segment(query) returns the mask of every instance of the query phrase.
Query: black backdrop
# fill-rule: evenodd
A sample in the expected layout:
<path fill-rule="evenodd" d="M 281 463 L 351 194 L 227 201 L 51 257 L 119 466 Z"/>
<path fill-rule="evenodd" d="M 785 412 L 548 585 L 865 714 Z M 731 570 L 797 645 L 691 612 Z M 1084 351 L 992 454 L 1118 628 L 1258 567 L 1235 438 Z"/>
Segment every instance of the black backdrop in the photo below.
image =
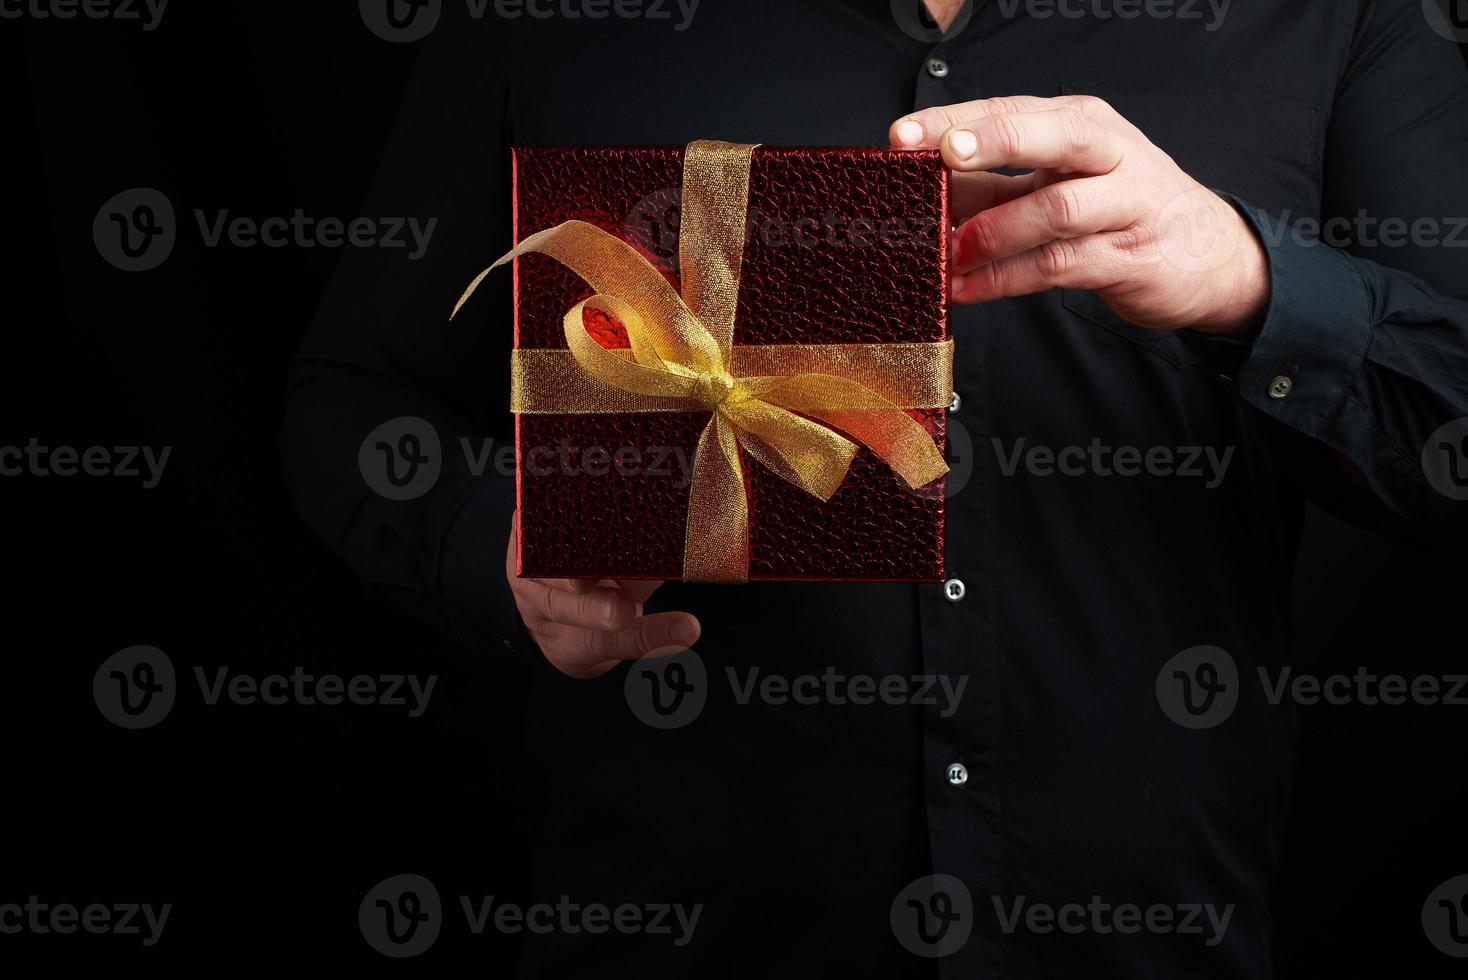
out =
<path fill-rule="evenodd" d="M 147 949 L 136 936 L 0 935 L 0 970 L 36 954 L 52 962 L 392 965 L 364 943 L 355 915 L 366 890 L 392 873 L 424 873 L 447 895 L 493 893 L 512 900 L 524 887 L 538 778 L 525 763 L 519 709 L 526 673 L 469 656 L 361 595 L 353 577 L 298 524 L 283 490 L 276 449 L 286 369 L 337 257 L 331 248 L 208 248 L 187 232 L 160 269 L 129 275 L 101 259 L 91 224 L 105 200 L 132 187 L 161 189 L 187 223 L 194 208 L 246 216 L 357 216 L 417 48 L 386 43 L 366 30 L 354 5 L 208 3 L 170 7 L 156 32 L 125 21 L 0 22 L 0 36 L 21 34 L 22 56 L 5 58 L 7 192 L 1 445 L 173 447 L 163 480 L 151 490 L 128 478 L 4 477 L 8 587 L 0 902 L 173 903 L 162 941 Z M 1463 966 L 1428 946 L 1419 919 L 1423 899 L 1442 881 L 1468 871 L 1461 813 L 1468 796 L 1461 707 L 1305 708 L 1300 788 L 1280 901 L 1278 953 L 1285 978 L 1340 971 L 1458 977 Z M 1410 676 L 1465 671 L 1465 569 L 1313 514 L 1298 584 L 1301 670 L 1361 664 Z M 91 694 L 94 673 L 110 653 L 140 643 L 166 650 L 179 673 L 231 671 L 438 675 L 430 710 L 414 720 L 405 709 L 179 703 L 161 725 L 129 732 L 104 719 Z M 466 954 L 494 974 L 514 961 L 513 940 L 448 932 L 420 964 Z"/>

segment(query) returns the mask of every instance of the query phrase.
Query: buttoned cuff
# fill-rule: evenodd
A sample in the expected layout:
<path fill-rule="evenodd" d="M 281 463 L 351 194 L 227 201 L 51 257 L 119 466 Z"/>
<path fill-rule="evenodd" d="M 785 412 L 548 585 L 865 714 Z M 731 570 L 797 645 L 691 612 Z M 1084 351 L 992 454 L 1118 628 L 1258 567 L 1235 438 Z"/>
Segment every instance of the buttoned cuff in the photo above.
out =
<path fill-rule="evenodd" d="M 1249 220 L 1267 253 L 1273 291 L 1265 320 L 1235 378 L 1238 394 L 1246 402 L 1282 424 L 1311 437 L 1317 437 L 1339 410 L 1347 390 L 1362 369 L 1373 327 L 1371 294 L 1353 258 L 1317 240 L 1309 239 L 1244 201 L 1224 195 Z"/>

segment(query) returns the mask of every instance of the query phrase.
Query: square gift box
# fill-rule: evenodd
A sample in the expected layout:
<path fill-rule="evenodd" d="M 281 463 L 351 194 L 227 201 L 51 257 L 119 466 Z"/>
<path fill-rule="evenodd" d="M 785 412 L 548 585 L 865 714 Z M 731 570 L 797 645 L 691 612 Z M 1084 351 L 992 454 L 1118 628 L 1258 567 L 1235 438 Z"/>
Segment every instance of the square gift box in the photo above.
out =
<path fill-rule="evenodd" d="M 751 404 L 736 383 L 722 442 L 705 386 L 689 382 L 706 404 L 673 399 L 623 413 L 619 394 L 607 394 L 589 411 L 580 385 L 542 380 L 522 364 L 541 358 L 561 373 L 581 370 L 570 358 L 568 335 L 578 327 L 623 362 L 659 357 L 636 351 L 626 320 L 647 334 L 652 316 L 634 317 L 626 306 L 594 301 L 569 318 L 567 313 L 599 292 L 558 257 L 532 251 L 515 255 L 515 382 L 545 397 L 517 397 L 518 570 L 522 577 L 716 580 L 935 581 L 944 579 L 944 452 L 946 409 L 952 391 L 947 292 L 948 175 L 938 152 L 856 148 L 746 148 L 742 161 L 721 143 L 675 147 L 520 148 L 513 153 L 515 240 L 570 222 L 592 237 L 579 248 L 605 242 L 596 229 L 629 245 L 704 321 L 717 321 L 720 302 L 732 318 L 732 337 L 721 342 L 733 375 L 821 374 L 859 381 L 885 407 L 875 416 L 844 390 L 831 412 L 811 394 L 781 399 L 788 386 L 765 384 L 776 415 L 849 438 L 854 454 L 829 499 L 822 499 L 783 465 L 822 467 L 765 425 L 764 405 L 744 424 Z M 934 458 L 900 476 L 874 445 L 912 454 L 914 432 Z M 705 433 L 712 468 L 721 449 L 738 457 L 721 489 L 697 455 Z M 737 514 L 728 498 L 730 481 L 744 489 Z M 699 254 L 694 238 L 716 242 Z M 717 148 L 689 160 L 697 146 Z"/>

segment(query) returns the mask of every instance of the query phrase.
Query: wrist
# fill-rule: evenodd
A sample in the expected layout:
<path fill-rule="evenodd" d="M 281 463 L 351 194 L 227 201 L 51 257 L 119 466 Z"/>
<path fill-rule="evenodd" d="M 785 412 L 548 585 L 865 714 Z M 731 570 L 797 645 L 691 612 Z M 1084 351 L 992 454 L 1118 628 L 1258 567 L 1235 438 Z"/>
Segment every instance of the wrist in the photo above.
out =
<path fill-rule="evenodd" d="M 1233 257 L 1221 275 L 1222 295 L 1214 307 L 1215 312 L 1194 323 L 1193 328 L 1196 332 L 1245 341 L 1259 332 L 1268 313 L 1272 292 L 1271 274 L 1268 255 L 1256 232 L 1247 220 L 1224 199 L 1219 198 L 1223 218 L 1231 229 Z"/>

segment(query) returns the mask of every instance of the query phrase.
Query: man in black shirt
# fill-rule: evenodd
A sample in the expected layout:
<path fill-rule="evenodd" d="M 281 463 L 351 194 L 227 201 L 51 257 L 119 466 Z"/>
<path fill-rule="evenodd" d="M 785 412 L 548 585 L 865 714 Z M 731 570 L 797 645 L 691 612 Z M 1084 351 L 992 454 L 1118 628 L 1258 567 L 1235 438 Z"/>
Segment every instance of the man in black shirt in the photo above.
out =
<path fill-rule="evenodd" d="M 947 33 L 890 0 L 708 0 L 686 22 L 613 12 L 602 18 L 448 4 L 424 52 L 370 206 L 378 213 L 440 217 L 431 260 L 405 264 L 370 248 L 348 252 L 296 365 L 285 441 L 292 488 L 304 517 L 373 587 L 476 648 L 536 663 L 528 738 L 553 787 L 537 843 L 536 895 L 582 903 L 702 906 L 687 942 L 628 929 L 526 936 L 527 976 L 1258 977 L 1270 974 L 1270 900 L 1294 770 L 1294 712 L 1265 698 L 1256 673 L 1289 659 L 1288 587 L 1304 499 L 1447 550 L 1467 544 L 1468 274 L 1456 216 L 1468 214 L 1468 81 L 1456 50 L 1414 0 L 1256 1 L 1186 17 L 1189 5 L 1060 4 L 932 3 Z M 508 443 L 509 276 L 498 276 L 452 325 L 445 314 L 466 280 L 511 245 L 509 147 L 566 144 L 675 145 L 702 138 L 766 144 L 939 146 L 954 174 L 955 465 L 947 508 L 947 584 L 764 583 L 739 587 L 518 581 L 504 563 L 514 480 L 477 472 L 459 444 Z M 384 423 L 427 427 L 444 449 L 432 489 L 406 500 L 376 491 L 358 468 L 362 438 Z M 696 643 L 697 655 L 639 660 L 637 671 L 675 662 L 700 690 L 697 716 L 668 731 L 641 720 L 623 662 Z M 860 697 L 862 679 L 906 682 L 906 697 Z"/>

